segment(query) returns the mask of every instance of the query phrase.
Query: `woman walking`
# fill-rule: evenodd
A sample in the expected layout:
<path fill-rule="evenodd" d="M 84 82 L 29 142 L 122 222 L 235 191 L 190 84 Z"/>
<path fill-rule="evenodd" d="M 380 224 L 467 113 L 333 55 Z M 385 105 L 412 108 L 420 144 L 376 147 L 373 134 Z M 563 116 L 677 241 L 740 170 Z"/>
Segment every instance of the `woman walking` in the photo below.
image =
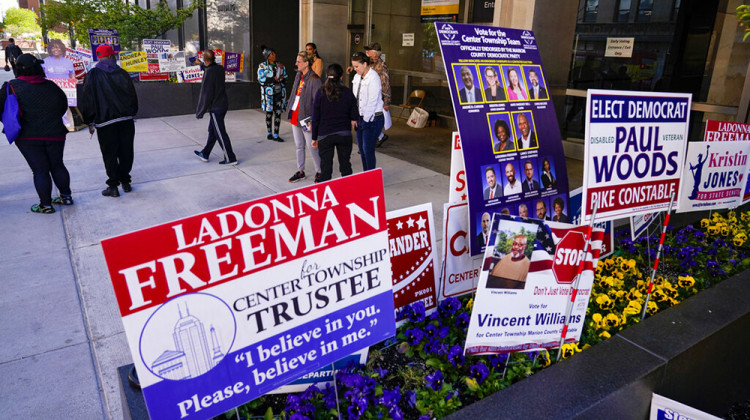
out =
<path fill-rule="evenodd" d="M 283 142 L 283 139 L 279 137 L 279 130 L 281 118 L 281 114 L 284 110 L 286 106 L 286 98 L 285 85 L 287 77 L 287 73 L 284 65 L 276 60 L 276 51 L 265 46 L 261 46 L 263 56 L 267 60 L 259 65 L 258 72 L 258 80 L 261 85 L 261 107 L 266 113 L 267 139 L 276 141 Z"/>
<path fill-rule="evenodd" d="M 321 162 L 321 175 L 317 183 L 332 179 L 332 172 L 334 151 L 338 155 L 339 167 L 342 177 L 352 174 L 352 169 L 350 159 L 352 148 L 352 141 L 351 130 L 356 127 L 358 116 L 356 100 L 351 90 L 343 85 L 342 80 L 344 72 L 340 65 L 334 63 L 327 67 L 326 78 L 322 88 L 317 92 L 313 103 L 312 120 L 312 148 L 318 148 Z"/>
<path fill-rule="evenodd" d="M 22 127 L 19 136 L 15 141 L 16 146 L 26 160 L 33 173 L 34 183 L 40 202 L 31 206 L 31 212 L 49 214 L 56 212 L 52 204 L 73 205 L 70 184 L 70 175 L 63 162 L 63 155 L 67 130 L 62 120 L 68 108 L 66 95 L 56 84 L 46 79 L 42 65 L 43 61 L 30 54 L 23 54 L 16 61 L 18 78 L 3 84 L 0 94 L 0 115 L 3 111 L 8 91 L 15 92 L 19 105 L 21 116 L 20 123 Z M 53 180 L 60 193 L 60 197 L 52 198 L 52 184 Z"/>
<path fill-rule="evenodd" d="M 357 142 L 361 155 L 363 171 L 372 170 L 376 167 L 375 149 L 378 137 L 384 126 L 382 87 L 379 75 L 370 67 L 368 58 L 364 53 L 358 52 L 352 56 L 352 66 L 357 74 L 353 78 L 352 90 L 357 100 L 358 105 L 359 117 L 357 124 Z"/>

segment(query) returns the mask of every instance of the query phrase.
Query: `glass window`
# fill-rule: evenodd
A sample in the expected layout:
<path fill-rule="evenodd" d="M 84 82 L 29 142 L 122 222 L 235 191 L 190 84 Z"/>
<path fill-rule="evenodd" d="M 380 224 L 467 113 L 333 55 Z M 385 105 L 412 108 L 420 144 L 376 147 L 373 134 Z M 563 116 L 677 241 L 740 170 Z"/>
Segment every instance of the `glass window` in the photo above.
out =
<path fill-rule="evenodd" d="M 619 0 L 615 20 L 617 22 L 628 22 L 630 16 L 631 0 Z"/>
<path fill-rule="evenodd" d="M 651 16 L 653 7 L 653 0 L 640 0 L 638 7 L 638 15 L 637 13 L 636 21 L 642 22 L 646 22 L 650 21 Z"/>
<path fill-rule="evenodd" d="M 598 13 L 598 9 L 599 1 L 597 0 L 586 0 L 584 14 L 583 18 L 583 22 L 595 22 Z"/>

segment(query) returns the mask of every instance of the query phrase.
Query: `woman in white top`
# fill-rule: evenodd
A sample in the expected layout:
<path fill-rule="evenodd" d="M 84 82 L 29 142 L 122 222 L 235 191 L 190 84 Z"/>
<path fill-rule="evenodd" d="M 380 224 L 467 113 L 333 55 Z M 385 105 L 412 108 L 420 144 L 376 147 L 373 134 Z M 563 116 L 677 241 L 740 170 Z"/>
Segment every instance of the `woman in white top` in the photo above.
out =
<path fill-rule="evenodd" d="M 376 164 L 375 149 L 378 137 L 384 126 L 382 87 L 380 76 L 370 67 L 368 57 L 363 53 L 359 52 L 352 55 L 352 65 L 357 74 L 353 78 L 352 90 L 357 100 L 359 112 L 359 120 L 357 124 L 356 136 L 364 171 L 375 169 Z"/>

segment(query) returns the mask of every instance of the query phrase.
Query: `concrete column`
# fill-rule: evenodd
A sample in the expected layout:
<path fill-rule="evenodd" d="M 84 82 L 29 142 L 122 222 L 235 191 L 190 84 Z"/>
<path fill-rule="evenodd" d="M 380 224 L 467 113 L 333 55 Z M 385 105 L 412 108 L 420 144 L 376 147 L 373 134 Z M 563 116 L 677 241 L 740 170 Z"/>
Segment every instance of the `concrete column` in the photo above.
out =
<path fill-rule="evenodd" d="M 349 0 L 300 0 L 300 30 L 299 47 L 301 51 L 308 42 L 315 42 L 326 66 L 331 63 L 339 63 L 346 68 L 347 59 L 348 37 L 347 25 L 348 21 Z"/>

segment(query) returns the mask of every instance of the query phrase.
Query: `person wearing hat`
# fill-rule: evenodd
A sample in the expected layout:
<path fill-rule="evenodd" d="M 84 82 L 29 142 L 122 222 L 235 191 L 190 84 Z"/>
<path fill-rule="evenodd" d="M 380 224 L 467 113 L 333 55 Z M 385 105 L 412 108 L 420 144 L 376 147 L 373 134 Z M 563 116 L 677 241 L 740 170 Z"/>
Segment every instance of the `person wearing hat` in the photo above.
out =
<path fill-rule="evenodd" d="M 306 48 L 305 49 L 307 53 L 313 57 L 313 63 L 311 66 L 311 70 L 318 75 L 319 79 L 323 77 L 324 65 L 324 61 L 319 55 L 317 51 L 317 47 L 315 43 L 310 42 L 306 44 Z"/>
<path fill-rule="evenodd" d="M 18 78 L 5 83 L 0 94 L 0 114 L 3 112 L 8 89 L 15 94 L 19 104 L 21 131 L 14 143 L 27 162 L 33 173 L 33 180 L 40 202 L 31 206 L 31 212 L 49 214 L 56 212 L 52 204 L 73 205 L 70 184 L 70 175 L 63 162 L 63 155 L 66 137 L 68 131 L 62 120 L 68 108 L 66 95 L 56 84 L 46 79 L 42 65 L 43 61 L 30 54 L 23 54 L 15 61 Z M 60 193 L 60 197 L 52 198 L 52 185 L 53 181 Z"/>
<path fill-rule="evenodd" d="M 285 84 L 287 77 L 287 73 L 284 65 L 276 60 L 276 51 L 265 46 L 261 46 L 262 53 L 265 61 L 260 64 L 258 68 L 258 81 L 261 86 L 261 107 L 266 113 L 267 139 L 276 141 L 283 142 L 283 139 L 279 137 L 279 130 L 281 118 L 281 113 L 285 110 L 286 104 Z M 273 123 L 273 133 L 272 130 L 272 121 Z"/>
<path fill-rule="evenodd" d="M 89 124 L 89 131 L 92 135 L 96 130 L 106 172 L 108 178 L 106 182 L 108 187 L 102 191 L 102 196 L 119 197 L 118 185 L 122 185 L 124 193 L 132 191 L 130 174 L 134 158 L 134 140 L 135 132 L 134 119 L 138 111 L 138 100 L 134 85 L 129 74 L 117 65 L 113 48 L 109 45 L 101 45 L 95 50 L 99 61 L 86 75 L 82 94 L 79 98 L 79 108 L 82 113 L 84 123 Z"/>
<path fill-rule="evenodd" d="M 389 109 L 391 102 L 391 90 L 389 73 L 387 64 L 383 61 L 382 56 L 381 47 L 377 42 L 365 47 L 365 51 L 371 62 L 371 67 L 379 76 L 381 80 L 382 89 L 383 107 L 384 113 L 389 113 Z M 381 147 L 384 142 L 388 140 L 389 136 L 385 133 L 384 131 L 380 133 L 375 147 Z"/>

